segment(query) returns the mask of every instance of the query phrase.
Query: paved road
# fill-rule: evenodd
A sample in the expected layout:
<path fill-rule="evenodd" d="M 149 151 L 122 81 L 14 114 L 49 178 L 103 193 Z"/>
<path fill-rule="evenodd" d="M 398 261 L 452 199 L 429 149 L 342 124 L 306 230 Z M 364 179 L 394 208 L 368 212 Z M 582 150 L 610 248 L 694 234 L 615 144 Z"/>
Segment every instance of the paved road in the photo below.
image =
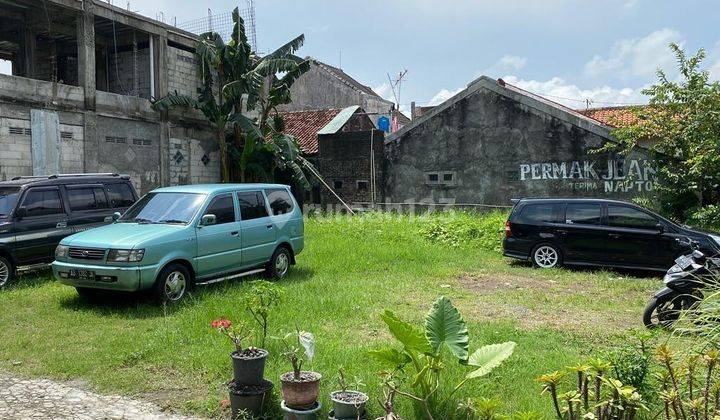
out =
<path fill-rule="evenodd" d="M 0 372 L 0 419 L 60 419 L 87 420 L 108 419 L 187 420 L 191 418 L 164 413 L 158 406 L 151 403 L 115 395 L 100 395 L 70 384 L 44 379 L 25 379 Z"/>

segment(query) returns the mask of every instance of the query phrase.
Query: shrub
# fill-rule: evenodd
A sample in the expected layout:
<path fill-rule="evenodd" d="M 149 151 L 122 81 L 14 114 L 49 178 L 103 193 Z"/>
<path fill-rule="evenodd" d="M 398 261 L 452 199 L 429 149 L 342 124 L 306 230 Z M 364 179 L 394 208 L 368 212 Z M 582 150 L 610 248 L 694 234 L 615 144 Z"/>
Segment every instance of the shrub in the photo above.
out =
<path fill-rule="evenodd" d="M 687 220 L 688 224 L 701 228 L 713 230 L 720 230 L 720 205 L 709 205 L 691 210 Z"/>
<path fill-rule="evenodd" d="M 430 241 L 455 247 L 464 246 L 474 246 L 493 251 L 501 251 L 501 233 L 507 216 L 505 212 L 480 213 L 474 212 L 449 212 L 443 214 L 427 216 L 429 220 L 420 226 L 420 234 Z"/>

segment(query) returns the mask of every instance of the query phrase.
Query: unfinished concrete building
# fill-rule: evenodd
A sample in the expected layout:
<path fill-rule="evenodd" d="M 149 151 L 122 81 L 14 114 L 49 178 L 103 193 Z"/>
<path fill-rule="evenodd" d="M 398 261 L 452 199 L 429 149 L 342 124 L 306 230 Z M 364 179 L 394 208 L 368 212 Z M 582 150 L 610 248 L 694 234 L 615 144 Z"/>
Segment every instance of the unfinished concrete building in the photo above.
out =
<path fill-rule="evenodd" d="M 12 75 L 0 74 L 0 180 L 22 175 L 88 172 L 120 172 L 130 174 L 138 190 L 143 193 L 160 185 L 219 181 L 219 157 L 216 143 L 207 125 L 199 115 L 185 111 L 159 113 L 151 109 L 150 98 L 163 96 L 172 90 L 195 97 L 199 83 L 195 53 L 196 35 L 99 1 L 55 0 L 0 0 L 0 59 L 12 62 Z"/>

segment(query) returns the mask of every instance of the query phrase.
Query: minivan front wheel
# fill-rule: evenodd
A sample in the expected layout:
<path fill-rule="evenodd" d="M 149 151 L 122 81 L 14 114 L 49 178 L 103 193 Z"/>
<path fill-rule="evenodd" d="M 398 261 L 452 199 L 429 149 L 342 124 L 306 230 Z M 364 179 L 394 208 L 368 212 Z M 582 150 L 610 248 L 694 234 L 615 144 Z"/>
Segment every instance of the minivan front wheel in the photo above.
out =
<path fill-rule="evenodd" d="M 156 297 L 160 302 L 170 304 L 178 302 L 184 298 L 188 291 L 192 283 L 191 275 L 187 268 L 180 264 L 170 264 L 162 270 L 155 284 L 154 292 Z"/>
<path fill-rule="evenodd" d="M 10 284 L 14 280 L 15 272 L 14 268 L 11 262 L 6 258 L 0 255 L 0 289 L 1 289 Z"/>
<path fill-rule="evenodd" d="M 266 271 L 268 277 L 275 279 L 280 279 L 286 276 L 289 270 L 292 260 L 291 252 L 285 247 L 278 247 L 272 257 L 268 264 Z"/>
<path fill-rule="evenodd" d="M 534 249 L 532 255 L 532 260 L 534 265 L 540 268 L 550 268 L 559 267 L 562 263 L 560 250 L 556 246 L 549 244 L 541 244 Z"/>

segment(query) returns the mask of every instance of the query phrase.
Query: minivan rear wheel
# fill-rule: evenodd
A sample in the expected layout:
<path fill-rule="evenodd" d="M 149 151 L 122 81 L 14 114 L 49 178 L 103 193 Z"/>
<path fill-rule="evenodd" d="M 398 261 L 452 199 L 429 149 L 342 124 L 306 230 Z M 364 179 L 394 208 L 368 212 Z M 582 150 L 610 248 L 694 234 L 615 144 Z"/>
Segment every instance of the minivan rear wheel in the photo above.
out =
<path fill-rule="evenodd" d="M 282 245 L 281 247 L 277 248 L 270 260 L 267 266 L 266 271 L 267 276 L 272 279 L 280 279 L 286 276 L 290 268 L 292 257 L 290 250 Z"/>
<path fill-rule="evenodd" d="M 8 285 L 14 280 L 15 276 L 15 270 L 13 265 L 6 257 L 0 256 L 0 290 Z"/>
<path fill-rule="evenodd" d="M 549 244 L 540 244 L 534 248 L 531 256 L 534 266 L 541 268 L 552 268 L 559 267 L 562 263 L 561 251 L 555 245 Z"/>

